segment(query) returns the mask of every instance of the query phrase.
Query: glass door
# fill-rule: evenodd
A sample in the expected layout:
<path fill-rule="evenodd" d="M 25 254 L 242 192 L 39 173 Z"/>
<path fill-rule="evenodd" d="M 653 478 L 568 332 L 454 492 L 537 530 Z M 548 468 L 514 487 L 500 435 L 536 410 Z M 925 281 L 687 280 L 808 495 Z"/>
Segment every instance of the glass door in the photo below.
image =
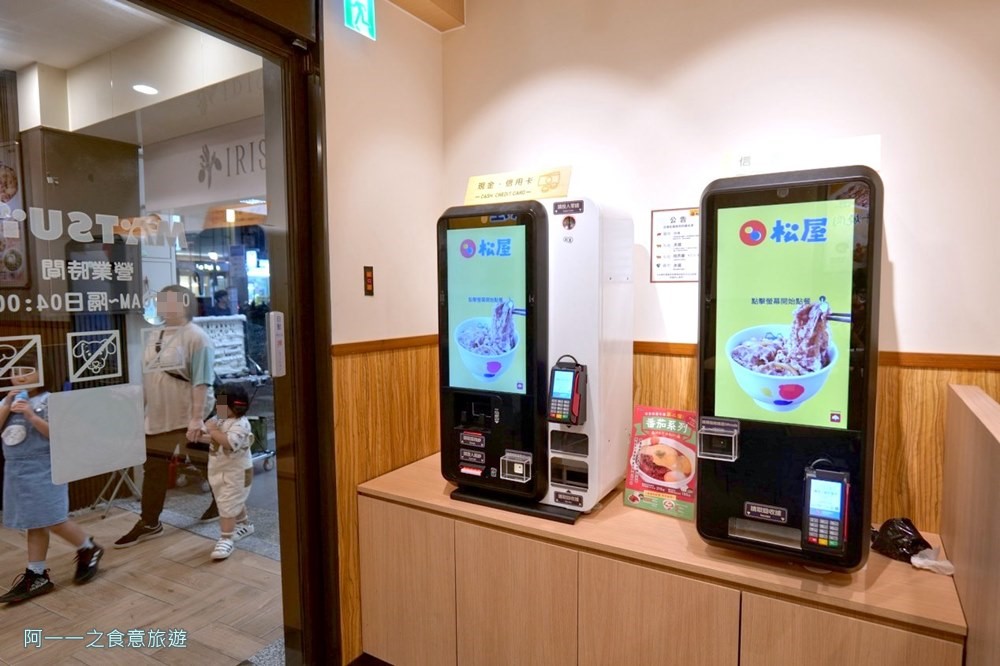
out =
<path fill-rule="evenodd" d="M 287 391 L 295 365 L 285 358 L 284 316 L 289 296 L 289 250 L 281 68 L 253 52 L 125 2 L 79 3 L 38 0 L 6 17 L 25 41 L 0 48 L 0 110 L 0 378 L 3 485 L 0 545 L 0 600 L 6 605 L 0 654 L 55 663 L 102 660 L 97 649 L 170 663 L 236 663 L 260 653 L 283 654 L 286 632 L 297 625 L 298 581 L 282 583 L 282 571 L 297 571 L 295 499 L 300 491 L 278 479 L 296 476 Z"/>

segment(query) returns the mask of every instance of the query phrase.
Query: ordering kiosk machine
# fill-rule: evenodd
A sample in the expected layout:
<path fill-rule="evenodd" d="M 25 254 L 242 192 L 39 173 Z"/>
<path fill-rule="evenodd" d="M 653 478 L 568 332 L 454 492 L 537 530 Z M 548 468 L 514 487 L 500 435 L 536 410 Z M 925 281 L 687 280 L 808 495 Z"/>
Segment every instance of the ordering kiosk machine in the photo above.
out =
<path fill-rule="evenodd" d="M 882 183 L 874 170 L 858 166 L 724 179 L 709 184 L 703 195 L 701 213 L 703 241 L 699 354 L 699 476 L 697 490 L 697 529 L 702 537 L 713 544 L 773 555 L 819 569 L 849 571 L 862 567 L 868 556 L 874 440 Z"/>
<path fill-rule="evenodd" d="M 630 217 L 600 209 L 592 200 L 579 198 L 490 204 L 449 208 L 437 222 L 438 251 L 441 460 L 443 477 L 458 486 L 452 497 L 569 522 L 591 509 L 624 478 L 632 404 L 633 287 L 632 270 L 633 227 Z"/>

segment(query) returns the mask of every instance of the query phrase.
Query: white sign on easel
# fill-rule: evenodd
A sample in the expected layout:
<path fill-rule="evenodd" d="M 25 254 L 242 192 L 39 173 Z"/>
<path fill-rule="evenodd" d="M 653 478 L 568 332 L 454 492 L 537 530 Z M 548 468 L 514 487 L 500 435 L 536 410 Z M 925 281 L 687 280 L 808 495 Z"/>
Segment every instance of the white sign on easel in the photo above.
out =
<path fill-rule="evenodd" d="M 48 401 L 52 478 L 54 483 L 65 483 L 142 464 L 146 458 L 142 386 L 120 384 L 112 386 L 51 393 Z"/>

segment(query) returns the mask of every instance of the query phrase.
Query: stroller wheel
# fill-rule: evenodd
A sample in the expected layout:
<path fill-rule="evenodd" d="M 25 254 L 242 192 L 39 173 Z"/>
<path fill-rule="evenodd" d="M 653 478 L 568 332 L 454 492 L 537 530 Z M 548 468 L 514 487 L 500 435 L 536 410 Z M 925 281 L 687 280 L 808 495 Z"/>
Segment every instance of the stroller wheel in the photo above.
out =
<path fill-rule="evenodd" d="M 274 468 L 275 464 L 274 458 L 273 456 L 269 456 L 264 459 L 262 466 L 265 471 L 269 471 Z"/>
<path fill-rule="evenodd" d="M 201 488 L 202 492 L 209 492 L 210 490 L 210 485 L 208 481 L 203 480 L 201 483 Z"/>
<path fill-rule="evenodd" d="M 188 481 L 186 475 L 178 474 L 175 480 L 175 487 L 183 487 L 187 485 Z"/>

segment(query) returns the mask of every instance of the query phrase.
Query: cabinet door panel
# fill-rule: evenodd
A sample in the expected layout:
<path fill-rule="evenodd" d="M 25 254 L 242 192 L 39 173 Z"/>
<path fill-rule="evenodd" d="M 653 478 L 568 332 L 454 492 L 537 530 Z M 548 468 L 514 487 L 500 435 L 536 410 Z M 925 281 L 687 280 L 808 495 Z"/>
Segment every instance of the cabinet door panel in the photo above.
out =
<path fill-rule="evenodd" d="M 739 650 L 740 593 L 736 590 L 594 555 L 582 554 L 580 558 L 580 666 L 602 666 L 631 663 L 694 666 L 737 666 Z"/>
<path fill-rule="evenodd" d="M 577 662 L 577 553 L 572 550 L 460 522 L 456 526 L 457 609 L 458 625 L 458 663 L 462 666 L 505 666 L 513 664 L 544 664 L 548 666 L 575 666 Z"/>
<path fill-rule="evenodd" d="M 960 644 L 801 605 L 744 592 L 742 607 L 741 666 L 772 666 L 809 664 L 813 666 L 892 666 L 897 664 L 908 666 L 962 666 L 963 648 Z"/>
<path fill-rule="evenodd" d="M 362 627 L 364 652 L 397 666 L 448 666 L 456 664 L 454 520 L 363 496 L 358 498 Z"/>

